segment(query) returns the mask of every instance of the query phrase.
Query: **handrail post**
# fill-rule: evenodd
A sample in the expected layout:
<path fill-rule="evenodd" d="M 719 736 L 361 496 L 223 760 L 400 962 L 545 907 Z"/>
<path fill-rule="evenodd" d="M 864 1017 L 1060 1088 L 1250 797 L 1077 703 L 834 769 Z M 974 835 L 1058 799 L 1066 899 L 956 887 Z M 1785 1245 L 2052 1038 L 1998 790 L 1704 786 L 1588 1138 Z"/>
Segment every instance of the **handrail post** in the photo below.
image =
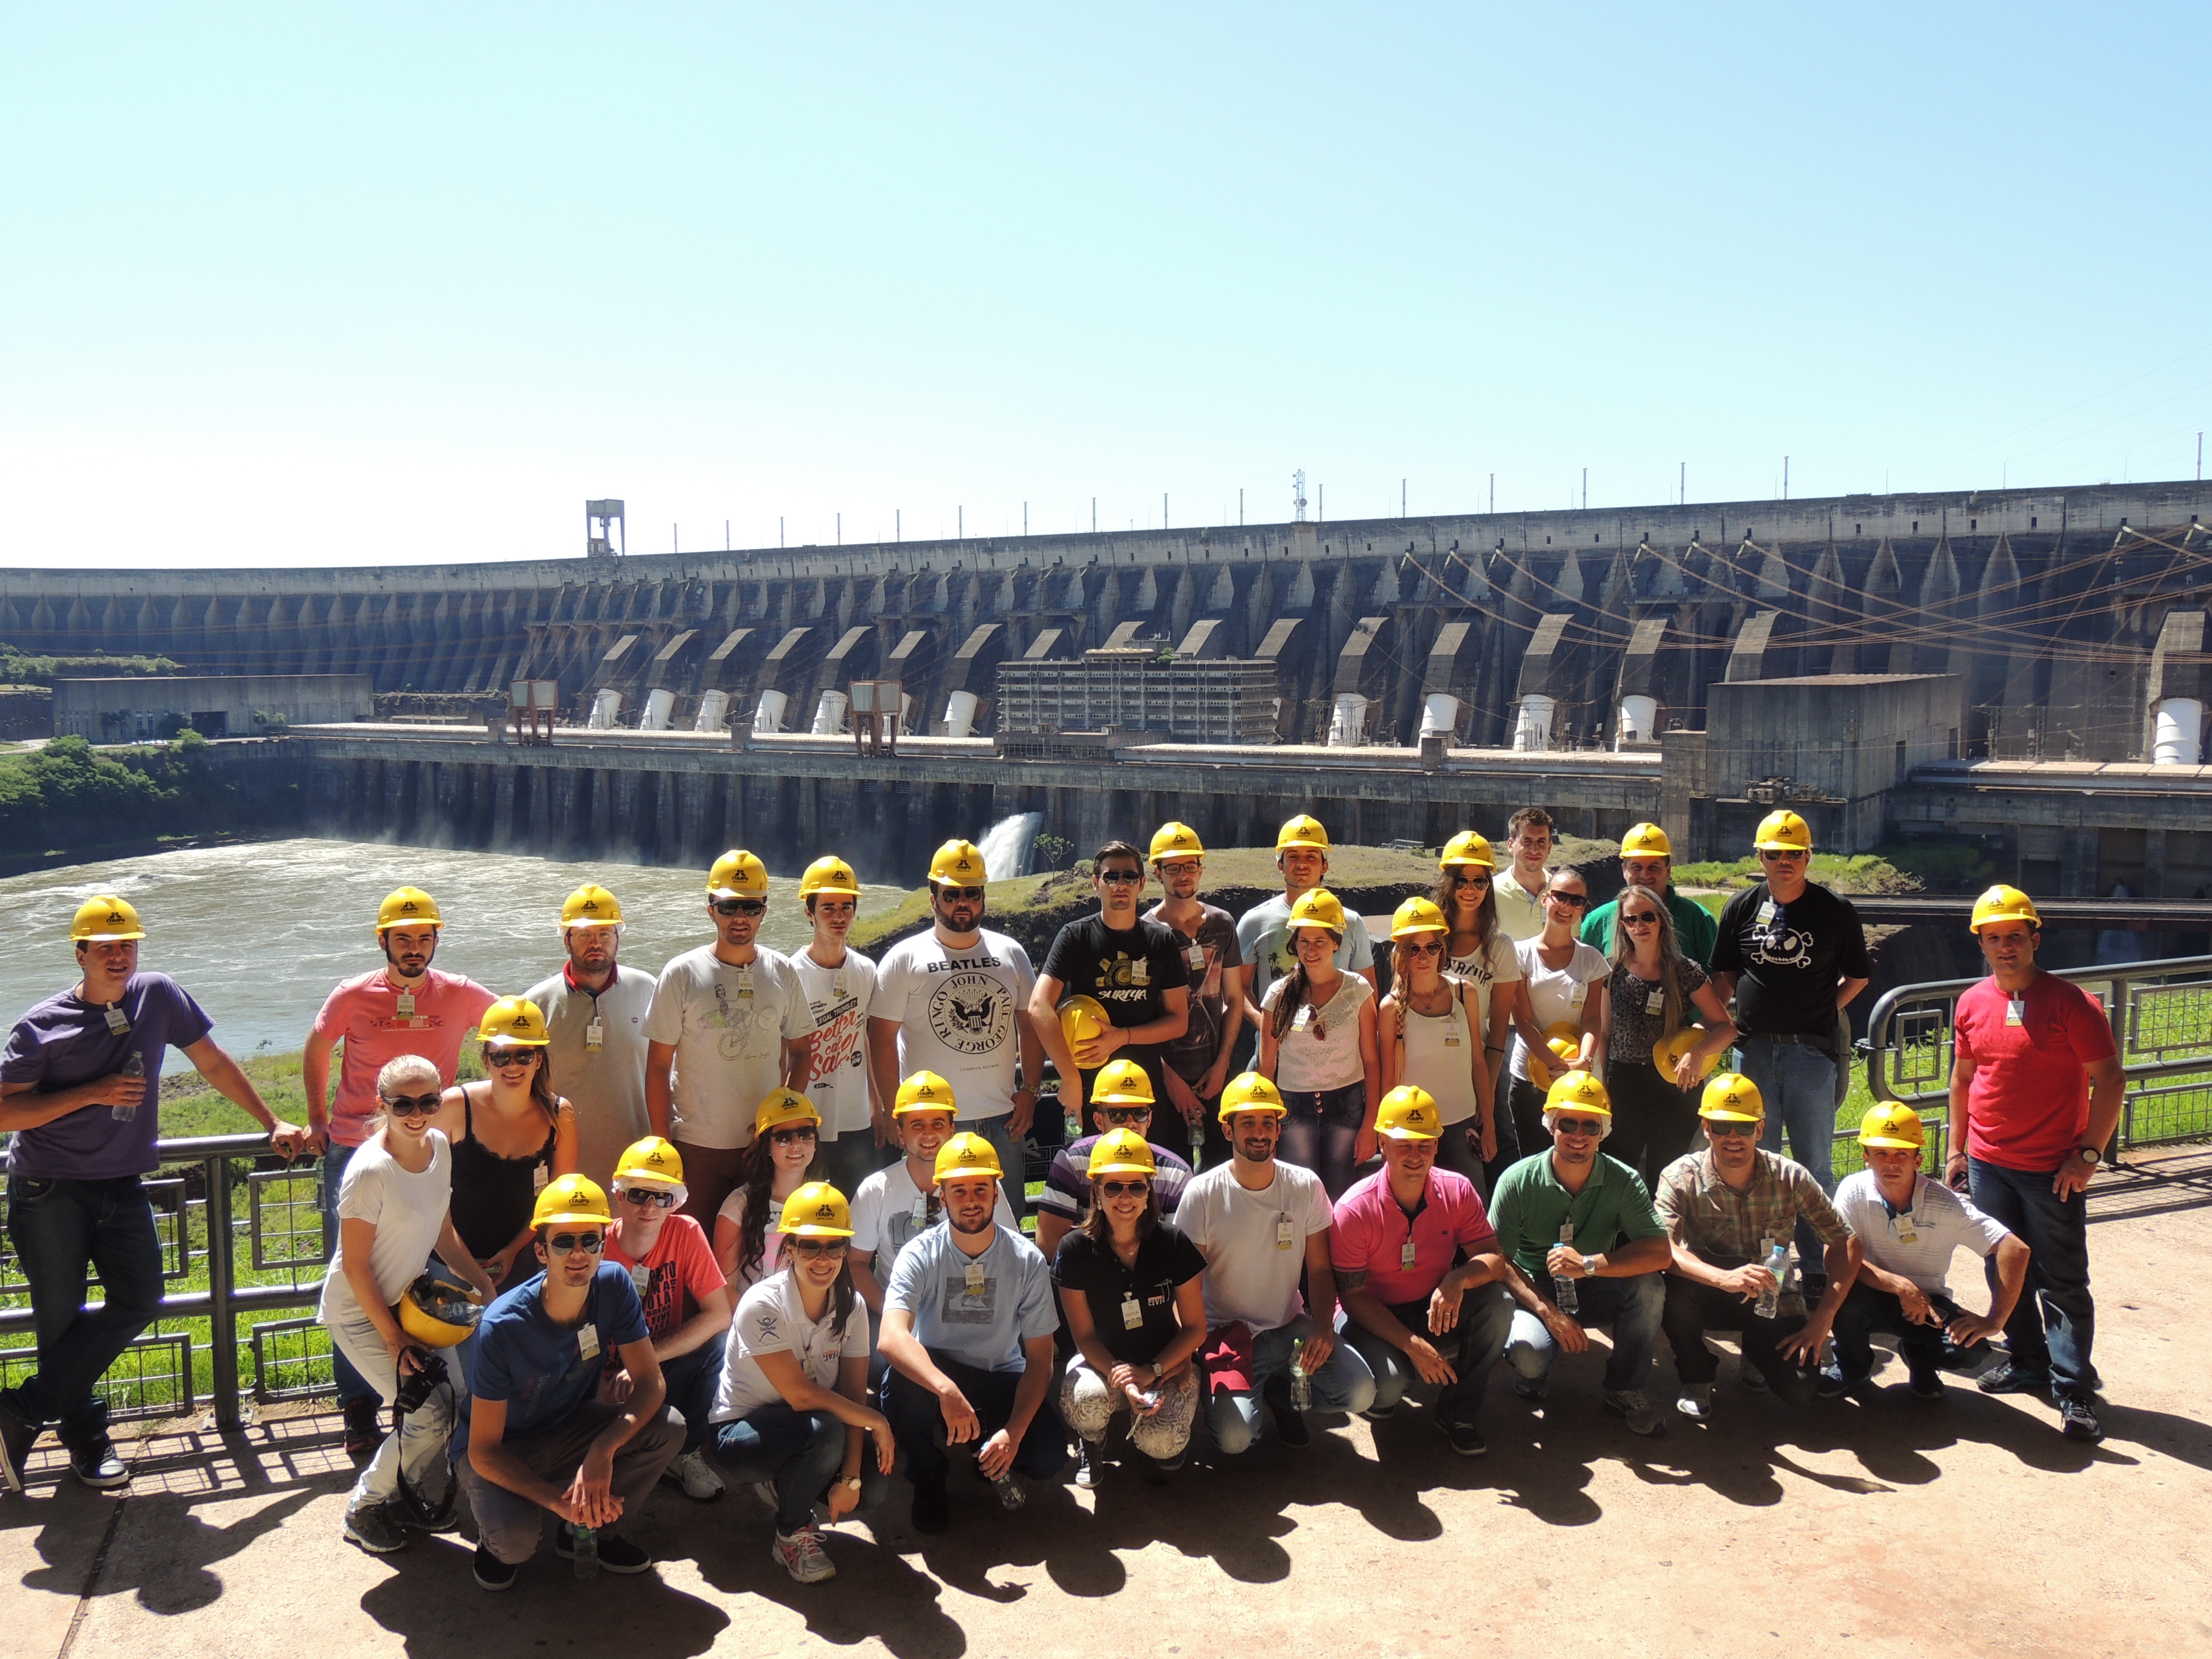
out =
<path fill-rule="evenodd" d="M 208 1249 L 212 1384 L 216 1422 L 221 1430 L 235 1430 L 242 1425 L 239 1392 L 236 1319 L 233 1300 L 234 1276 L 229 1157 L 220 1153 L 206 1159 Z"/>

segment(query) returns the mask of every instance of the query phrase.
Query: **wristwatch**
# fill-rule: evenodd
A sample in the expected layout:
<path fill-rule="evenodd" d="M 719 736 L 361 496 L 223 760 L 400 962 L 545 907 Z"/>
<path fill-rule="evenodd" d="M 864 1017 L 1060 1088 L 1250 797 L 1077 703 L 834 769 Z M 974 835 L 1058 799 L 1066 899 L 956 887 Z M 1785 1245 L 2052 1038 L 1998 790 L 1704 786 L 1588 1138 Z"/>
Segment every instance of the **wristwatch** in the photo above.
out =
<path fill-rule="evenodd" d="M 856 1475 L 843 1479 L 840 1484 L 857 1496 L 862 1489 L 863 1483 L 861 1476 Z"/>
<path fill-rule="evenodd" d="M 2087 1163 L 2094 1166 L 2100 1161 L 2102 1152 L 2098 1146 L 2085 1145 L 2077 1147 L 2076 1153 Z"/>
<path fill-rule="evenodd" d="M 1598 1267 L 1596 1258 L 1591 1255 L 1584 1254 L 1580 1258 L 1584 1274 L 1589 1277 L 1595 1277 L 1598 1275 Z"/>

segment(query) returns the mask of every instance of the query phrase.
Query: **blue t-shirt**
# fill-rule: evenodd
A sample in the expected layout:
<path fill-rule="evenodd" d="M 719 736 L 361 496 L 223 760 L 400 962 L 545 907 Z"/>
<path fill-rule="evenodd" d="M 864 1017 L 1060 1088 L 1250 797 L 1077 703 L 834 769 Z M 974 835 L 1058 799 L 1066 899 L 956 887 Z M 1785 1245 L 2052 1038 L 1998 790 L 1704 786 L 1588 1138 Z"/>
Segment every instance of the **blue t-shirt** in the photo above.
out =
<path fill-rule="evenodd" d="M 918 1235 L 899 1253 L 885 1296 L 885 1309 L 903 1309 L 912 1315 L 915 1334 L 924 1347 L 981 1370 L 1015 1373 L 1026 1369 L 1022 1342 L 1057 1333 L 1059 1319 L 1047 1263 L 1032 1243 L 1002 1224 L 995 1225 L 993 1243 L 980 1256 L 969 1257 L 954 1243 L 949 1223 L 941 1222 Z"/>
<path fill-rule="evenodd" d="M 108 1103 L 95 1103 L 38 1127 L 15 1132 L 9 1152 L 11 1176 L 98 1181 L 143 1174 L 157 1168 L 158 1084 L 167 1047 L 186 1048 L 208 1036 L 212 1024 L 193 999 L 167 975 L 145 971 L 131 975 L 118 1006 L 130 1029 L 121 1035 L 110 1030 L 105 1006 L 82 1000 L 71 989 L 36 1004 L 15 1024 L 0 1061 L 0 1081 L 35 1084 L 40 1092 L 58 1092 L 119 1071 L 133 1049 L 142 1055 L 149 1088 L 131 1121 L 117 1121 Z"/>
<path fill-rule="evenodd" d="M 588 1287 L 582 1318 L 575 1326 L 560 1326 L 544 1311 L 543 1272 L 497 1297 L 479 1322 L 468 1388 L 471 1396 L 507 1402 L 504 1437 L 512 1438 L 559 1421 L 595 1393 L 609 1356 L 620 1346 L 649 1338 L 642 1306 L 626 1267 L 603 1261 Z M 464 1410 L 453 1442 L 456 1457 L 466 1449 L 471 1416 Z"/>

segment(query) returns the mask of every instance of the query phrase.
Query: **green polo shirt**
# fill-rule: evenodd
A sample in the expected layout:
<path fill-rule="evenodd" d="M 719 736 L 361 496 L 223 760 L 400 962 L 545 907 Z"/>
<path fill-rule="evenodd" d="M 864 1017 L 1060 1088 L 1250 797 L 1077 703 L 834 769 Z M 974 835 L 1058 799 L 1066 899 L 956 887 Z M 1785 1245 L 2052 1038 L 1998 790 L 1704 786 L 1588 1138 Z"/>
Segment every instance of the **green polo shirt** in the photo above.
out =
<path fill-rule="evenodd" d="M 1547 1252 L 1559 1242 L 1562 1222 L 1573 1220 L 1575 1249 L 1595 1255 L 1621 1243 L 1662 1236 L 1666 1233 L 1640 1176 L 1627 1164 L 1601 1153 L 1580 1193 L 1571 1195 L 1557 1179 L 1549 1149 L 1516 1162 L 1500 1177 L 1491 1204 L 1491 1219 L 1498 1236 L 1498 1248 L 1540 1287 L 1548 1284 Z"/>
<path fill-rule="evenodd" d="M 1682 896 L 1670 884 L 1663 896 L 1674 924 L 1679 950 L 1702 966 L 1709 968 L 1718 939 L 1718 921 L 1697 901 Z M 1592 911 L 1585 920 L 1578 938 L 1610 957 L 1619 902 L 1618 898 Z"/>

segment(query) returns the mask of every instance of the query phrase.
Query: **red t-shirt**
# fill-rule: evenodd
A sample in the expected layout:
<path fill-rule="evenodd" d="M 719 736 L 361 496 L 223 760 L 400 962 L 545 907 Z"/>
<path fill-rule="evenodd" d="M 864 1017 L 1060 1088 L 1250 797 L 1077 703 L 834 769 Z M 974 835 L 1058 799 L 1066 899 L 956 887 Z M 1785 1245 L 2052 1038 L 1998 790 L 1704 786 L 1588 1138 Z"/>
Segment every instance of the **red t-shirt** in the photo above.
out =
<path fill-rule="evenodd" d="M 665 1222 L 647 1260 L 641 1265 L 621 1247 L 621 1232 L 625 1223 L 618 1219 L 606 1233 L 605 1259 L 629 1272 L 642 1264 L 649 1275 L 648 1283 L 638 1288 L 648 1332 L 655 1340 L 669 1336 L 684 1322 L 685 1291 L 698 1304 L 726 1285 L 705 1235 L 696 1219 L 681 1214 L 670 1216 Z M 634 1285 L 638 1276 L 631 1271 Z"/>
<path fill-rule="evenodd" d="M 2033 1172 L 2057 1169 L 2083 1141 L 2089 1112 L 2087 1066 L 2112 1057 L 2116 1051 L 2107 1016 L 2097 1002 L 2073 983 L 2040 972 L 2021 994 L 2021 1022 L 2010 1024 L 2012 997 L 1989 977 L 1960 995 L 1954 1018 L 1954 1053 L 1975 1066 L 1967 1096 L 1968 1152 L 1971 1157 L 2008 1169 Z"/>

